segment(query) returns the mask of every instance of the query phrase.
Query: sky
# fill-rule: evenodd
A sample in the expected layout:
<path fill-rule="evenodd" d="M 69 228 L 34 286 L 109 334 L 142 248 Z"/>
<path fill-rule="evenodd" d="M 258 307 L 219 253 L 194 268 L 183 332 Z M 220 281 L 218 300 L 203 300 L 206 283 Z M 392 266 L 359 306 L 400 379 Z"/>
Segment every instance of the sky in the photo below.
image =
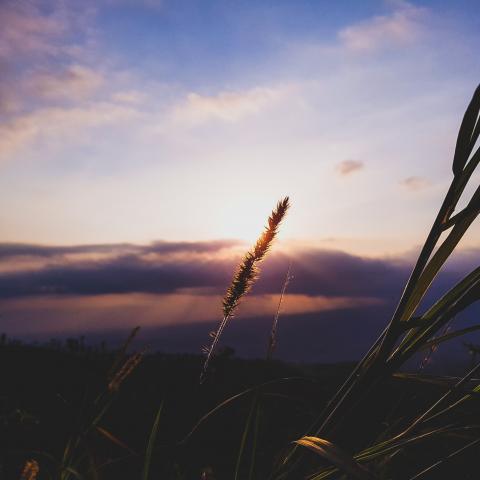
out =
<path fill-rule="evenodd" d="M 315 329 L 326 315 L 362 316 L 365 309 L 377 309 L 377 329 L 392 306 L 452 178 L 451 163 L 460 120 L 480 77 L 480 22 L 475 1 L 331 1 L 59 0 L 3 0 L 0 11 L 0 327 L 12 335 L 38 337 L 120 329 L 144 322 L 147 327 L 184 328 L 215 320 L 219 313 L 219 300 L 243 251 L 255 240 L 277 200 L 289 194 L 292 204 L 263 281 L 240 312 L 246 318 L 272 316 L 288 263 L 293 262 L 295 275 L 285 317 L 314 318 Z M 473 228 L 449 274 L 451 279 L 474 263 L 480 229 Z M 163 349 L 192 349 L 171 339 L 186 337 L 183 332 L 163 334 Z M 368 277 L 368 288 L 355 288 Z"/>

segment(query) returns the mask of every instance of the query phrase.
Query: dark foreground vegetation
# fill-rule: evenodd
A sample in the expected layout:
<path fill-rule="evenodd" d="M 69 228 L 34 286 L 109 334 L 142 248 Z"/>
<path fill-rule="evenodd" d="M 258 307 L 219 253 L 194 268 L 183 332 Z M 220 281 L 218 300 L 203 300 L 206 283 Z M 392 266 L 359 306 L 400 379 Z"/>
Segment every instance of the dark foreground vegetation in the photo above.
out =
<path fill-rule="evenodd" d="M 288 450 L 290 443 L 301 436 L 318 416 L 329 398 L 352 369 L 354 365 L 290 365 L 276 361 L 236 359 L 228 348 L 216 355 L 209 380 L 199 385 L 198 376 L 204 358 L 200 356 L 147 354 L 116 391 L 111 393 L 112 405 L 94 426 L 93 421 L 102 411 L 93 405 L 101 392 L 108 392 L 109 373 L 118 352 L 83 348 L 80 342 L 70 340 L 65 346 L 41 347 L 6 344 L 0 348 L 1 400 L 1 434 L 2 448 L 0 478 L 18 479 L 26 460 L 35 459 L 41 468 L 37 478 L 142 479 L 148 442 L 158 409 L 162 406 L 148 477 L 152 479 L 223 479 L 246 478 L 266 479 Z M 363 411 L 362 416 L 354 415 L 344 419 L 351 435 L 344 449 L 362 443 L 374 433 L 380 437 L 398 422 L 404 422 L 436 399 L 445 390 L 443 383 L 420 383 L 402 378 L 393 378 Z M 441 441 L 430 440 L 431 453 L 417 458 L 416 445 L 405 448 L 394 462 L 396 474 L 393 478 L 405 478 L 421 465 L 428 465 L 462 442 L 462 431 Z M 60 474 L 68 444 L 78 435 L 82 437 L 75 453 L 69 460 L 71 473 Z M 446 472 L 470 465 L 473 472 L 477 463 L 475 454 L 467 454 L 451 461 Z M 319 464 L 313 454 L 304 460 L 306 471 Z M 228 399 L 232 399 L 199 424 L 201 417 Z M 244 442 L 241 463 L 236 465 Z M 251 428 L 245 433 L 245 427 L 250 419 Z M 303 478 L 304 474 L 298 473 L 291 478 Z M 434 476 L 424 478 L 440 478 L 436 471 Z"/>
<path fill-rule="evenodd" d="M 38 478 L 49 478 L 48 471 L 55 478 L 69 440 L 81 431 L 87 432 L 77 453 L 80 457 L 91 455 L 87 471 L 81 461 L 77 465 L 83 478 L 138 479 L 142 476 L 148 439 L 159 408 L 163 403 L 150 471 L 150 478 L 200 479 L 203 471 L 215 472 L 207 478 L 232 478 L 244 428 L 255 392 L 247 392 L 213 414 L 188 435 L 203 415 L 225 400 L 252 387 L 272 381 L 261 389 L 261 436 L 258 440 L 256 464 L 258 478 L 264 478 L 274 456 L 292 439 L 302 433 L 328 395 L 351 368 L 348 364 L 332 367 L 292 366 L 276 362 L 250 361 L 233 358 L 228 350 L 216 356 L 210 378 L 201 386 L 198 381 L 199 372 L 204 358 L 200 356 L 151 354 L 146 356 L 134 371 L 111 396 L 114 402 L 94 428 L 89 428 L 93 417 L 100 412 L 89 412 L 100 392 L 108 392 L 109 372 L 116 355 L 108 351 L 74 352 L 61 349 L 21 346 L 4 346 L 0 350 L 2 416 L 1 431 L 3 445 L 1 462 L 3 478 L 19 478 L 24 462 L 30 458 L 36 458 L 42 470 Z"/>

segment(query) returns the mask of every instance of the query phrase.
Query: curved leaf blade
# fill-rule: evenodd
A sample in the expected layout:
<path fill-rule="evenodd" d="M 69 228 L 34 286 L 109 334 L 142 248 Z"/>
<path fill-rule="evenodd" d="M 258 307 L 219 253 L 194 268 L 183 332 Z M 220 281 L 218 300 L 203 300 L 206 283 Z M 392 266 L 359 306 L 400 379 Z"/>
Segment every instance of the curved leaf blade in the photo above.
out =
<path fill-rule="evenodd" d="M 453 164 L 452 168 L 454 175 L 460 174 L 465 166 L 474 146 L 480 132 L 479 126 L 477 122 L 480 109 L 480 84 L 476 89 L 464 115 L 460 128 L 455 149 Z"/>
<path fill-rule="evenodd" d="M 303 446 L 322 457 L 340 470 L 354 478 L 360 480 L 372 480 L 375 478 L 368 470 L 353 459 L 353 457 L 344 452 L 339 448 L 327 440 L 317 437 L 305 436 L 294 442 L 298 445 Z"/>

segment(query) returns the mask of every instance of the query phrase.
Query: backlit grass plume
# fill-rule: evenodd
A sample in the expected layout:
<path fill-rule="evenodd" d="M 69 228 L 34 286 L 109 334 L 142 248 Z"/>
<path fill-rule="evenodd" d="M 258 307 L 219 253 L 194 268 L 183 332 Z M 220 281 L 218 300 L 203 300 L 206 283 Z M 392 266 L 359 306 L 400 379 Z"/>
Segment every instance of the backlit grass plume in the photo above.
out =
<path fill-rule="evenodd" d="M 121 368 L 117 371 L 108 385 L 108 389 L 110 392 L 114 392 L 118 391 L 121 385 L 130 374 L 135 370 L 142 360 L 148 348 L 149 347 L 145 347 L 144 349 L 130 356 L 124 363 Z"/>
<path fill-rule="evenodd" d="M 131 344 L 140 330 L 140 326 L 135 326 L 132 330 L 123 345 L 118 352 L 110 370 L 108 376 L 111 381 L 112 379 L 126 355 L 128 349 Z"/>
<path fill-rule="evenodd" d="M 39 468 L 38 462 L 35 460 L 28 460 L 25 464 L 23 469 L 21 473 L 20 480 L 36 480 L 40 469 Z"/>
<path fill-rule="evenodd" d="M 211 333 L 212 339 L 211 347 L 205 348 L 206 358 L 200 378 L 200 382 L 203 382 L 208 369 L 210 360 L 215 351 L 218 341 L 226 325 L 232 316 L 242 297 L 250 291 L 259 274 L 258 263 L 263 260 L 270 248 L 274 239 L 278 232 L 278 228 L 289 207 L 289 197 L 285 197 L 283 200 L 279 201 L 268 219 L 268 224 L 263 232 L 251 250 L 247 252 L 243 260 L 239 266 L 223 299 L 223 318 L 217 330 Z"/>

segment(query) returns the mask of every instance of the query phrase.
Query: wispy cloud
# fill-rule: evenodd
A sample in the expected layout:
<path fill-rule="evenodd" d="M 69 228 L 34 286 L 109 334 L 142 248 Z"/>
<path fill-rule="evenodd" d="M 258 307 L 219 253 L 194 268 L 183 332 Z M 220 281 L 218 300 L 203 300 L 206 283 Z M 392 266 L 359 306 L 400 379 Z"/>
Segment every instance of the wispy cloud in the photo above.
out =
<path fill-rule="evenodd" d="M 175 107 L 173 115 L 176 122 L 185 122 L 189 124 L 198 124 L 210 120 L 218 120 L 230 122 L 234 122 L 248 116 L 256 114 L 273 105 L 285 97 L 291 88 L 282 86 L 275 88 L 256 87 L 242 91 L 222 91 L 215 95 L 209 96 L 201 95 L 197 93 L 189 93 L 185 101 Z"/>
<path fill-rule="evenodd" d="M 112 99 L 114 102 L 137 105 L 142 103 L 146 100 L 147 96 L 146 94 L 140 91 L 131 89 L 133 90 L 125 90 L 116 92 L 112 94 Z"/>
<path fill-rule="evenodd" d="M 54 143 L 57 146 L 60 138 L 63 145 L 66 140 L 74 143 L 81 140 L 90 130 L 109 125 L 118 125 L 138 115 L 137 111 L 127 106 L 123 106 L 105 102 L 97 102 L 85 106 L 68 108 L 60 107 L 42 108 L 26 114 L 16 116 L 9 121 L 0 125 L 0 158 L 6 158 L 18 150 L 31 145 L 38 140 L 43 140 L 45 146 Z"/>
<path fill-rule="evenodd" d="M 337 34 L 342 45 L 349 50 L 358 52 L 382 49 L 389 46 L 406 46 L 417 40 L 422 30 L 421 20 L 426 13 L 426 8 L 418 7 L 406 2 L 396 2 L 397 7 L 391 14 L 376 16 L 368 20 L 344 28 Z"/>
<path fill-rule="evenodd" d="M 111 262 L 126 262 L 132 265 L 134 263 L 154 266 L 163 262 L 175 262 L 182 263 L 188 261 L 201 263 L 214 257 L 219 258 L 230 258 L 241 242 L 234 240 L 217 240 L 218 241 L 176 242 L 159 241 L 144 245 L 127 243 L 111 244 L 76 245 L 68 246 L 43 245 L 16 243 L 0 243 L 0 273 L 38 272 L 53 267 L 70 268 L 99 266 Z"/>
<path fill-rule="evenodd" d="M 400 182 L 401 186 L 408 190 L 412 192 L 423 190 L 430 186 L 430 182 L 426 178 L 417 176 L 411 176 L 404 179 Z"/>
<path fill-rule="evenodd" d="M 87 98 L 99 88 L 104 83 L 104 78 L 102 74 L 88 67 L 77 64 L 72 64 L 59 71 L 39 71 L 30 76 L 27 86 L 35 96 L 50 99 L 62 99 L 75 100 Z"/>
<path fill-rule="evenodd" d="M 222 250 L 231 248 L 236 246 L 240 243 L 235 240 L 218 240 L 214 241 L 189 241 L 175 242 L 161 241 L 153 242 L 147 245 L 129 244 L 102 244 L 63 246 L 49 245 L 43 245 L 19 243 L 0 243 L 0 259 L 4 260 L 10 258 L 32 257 L 43 258 L 64 258 L 70 255 L 87 254 L 105 254 L 122 255 L 129 254 L 144 255 L 153 253 L 157 254 L 196 253 L 217 253 Z"/>
<path fill-rule="evenodd" d="M 347 176 L 359 171 L 363 169 L 365 165 L 364 166 L 364 162 L 356 160 L 347 160 L 340 162 L 336 167 L 337 172 L 342 176 Z"/>
<path fill-rule="evenodd" d="M 93 4 L 87 3 L 28 0 L 20 2 L 7 0 L 0 4 L 0 59 L 3 69 L 0 85 L 0 113 L 4 115 L 0 130 L 0 157 L 10 156 L 19 148 L 29 145 L 36 140 L 57 136 L 57 143 L 63 142 L 62 135 L 66 134 L 68 139 L 71 132 L 77 129 L 80 138 L 84 129 L 110 123 L 116 118 L 125 117 L 128 112 L 112 103 L 100 100 L 96 104 L 87 102 L 105 81 L 104 74 L 88 64 L 93 62 L 94 43 L 91 24 L 95 11 Z"/>
<path fill-rule="evenodd" d="M 98 3 L 89 1 L 83 2 L 66 2 L 55 0 L 4 0 L 0 5 L 0 59 L 19 65 L 27 59 L 34 63 L 48 63 L 52 60 L 62 61 L 66 58 L 81 55 L 86 52 L 85 48 L 88 43 L 92 47 L 94 43 L 94 29 L 92 23 L 97 11 Z"/>
<path fill-rule="evenodd" d="M 14 55 L 30 54 L 34 53 L 53 54 L 57 52 L 57 46 L 55 41 L 64 31 L 64 26 L 55 15 L 48 15 L 41 13 L 40 9 L 32 2 L 13 2 L 5 1 L 0 6 L 0 58 L 10 58 Z"/>
<path fill-rule="evenodd" d="M 107 4 L 114 6 L 134 6 L 138 7 L 139 5 L 146 8 L 159 9 L 165 6 L 165 0 L 105 0 Z"/>

